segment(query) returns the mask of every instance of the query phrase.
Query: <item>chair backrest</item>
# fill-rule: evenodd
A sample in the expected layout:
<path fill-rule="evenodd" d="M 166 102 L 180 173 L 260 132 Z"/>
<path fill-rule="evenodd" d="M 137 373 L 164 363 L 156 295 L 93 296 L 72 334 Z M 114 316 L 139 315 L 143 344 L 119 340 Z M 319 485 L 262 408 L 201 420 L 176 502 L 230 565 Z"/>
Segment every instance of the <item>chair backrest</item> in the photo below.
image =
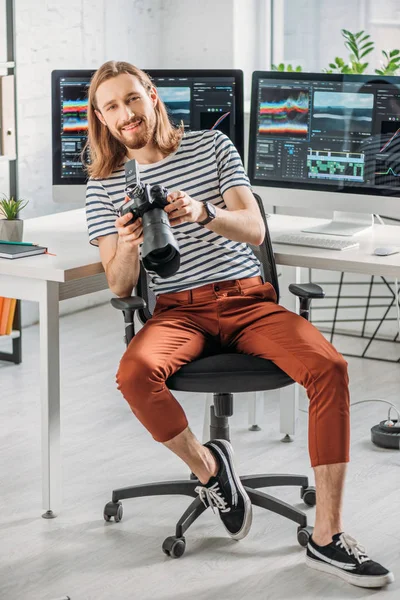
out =
<path fill-rule="evenodd" d="M 275 290 L 279 301 L 279 291 L 278 278 L 272 246 L 269 232 L 267 219 L 261 198 L 256 193 L 253 193 L 259 207 L 265 226 L 266 234 L 263 243 L 259 246 L 249 245 L 260 262 L 264 281 L 272 284 Z M 141 296 L 146 301 L 146 307 L 138 311 L 140 320 L 143 324 L 152 316 L 156 301 L 156 297 L 149 287 L 148 282 L 148 275 L 141 263 L 140 275 L 137 287 L 137 295 Z"/>

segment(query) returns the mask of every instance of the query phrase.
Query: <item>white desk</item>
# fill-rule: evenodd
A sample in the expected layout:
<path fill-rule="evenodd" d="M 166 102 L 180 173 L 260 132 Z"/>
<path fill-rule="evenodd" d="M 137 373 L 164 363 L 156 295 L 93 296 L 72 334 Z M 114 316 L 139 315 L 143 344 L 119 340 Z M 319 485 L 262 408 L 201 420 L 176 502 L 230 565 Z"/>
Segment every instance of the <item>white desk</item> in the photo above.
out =
<path fill-rule="evenodd" d="M 52 518 L 61 507 L 60 492 L 60 388 L 59 347 L 59 301 L 108 288 L 105 275 L 99 257 L 99 250 L 89 245 L 84 210 L 80 209 L 37 218 L 24 221 L 24 240 L 34 242 L 48 247 L 48 251 L 57 256 L 43 255 L 14 260 L 0 259 L 0 295 L 39 302 L 40 334 L 40 388 L 42 412 L 42 500 L 45 518 Z"/>
<path fill-rule="evenodd" d="M 40 319 L 40 370 L 42 417 L 42 487 L 44 516 L 51 518 L 60 507 L 60 422 L 59 301 L 108 288 L 107 283 L 99 257 L 98 249 L 89 245 L 84 209 L 72 211 L 26 220 L 25 224 L 24 239 L 47 246 L 57 256 L 41 255 L 13 261 L 0 258 L 0 295 L 38 302 Z M 299 267 L 305 267 L 400 277 L 400 254 L 384 257 L 371 256 L 372 249 L 379 245 L 400 243 L 400 228 L 393 226 L 378 226 L 371 231 L 358 237 L 361 243 L 360 249 L 341 252 L 311 248 L 276 245 L 276 263 L 294 268 L 294 273 L 287 269 L 281 281 L 282 299 L 289 299 L 285 291 L 286 283 L 296 280 Z M 279 215 L 272 215 L 268 222 L 272 236 L 277 233 L 323 222 L 319 219 L 302 218 Z M 282 396 L 281 409 L 281 433 L 294 434 L 296 411 L 292 394 Z"/>
<path fill-rule="evenodd" d="M 360 244 L 358 248 L 341 251 L 326 250 L 315 248 L 277 244 L 273 243 L 277 264 L 295 267 L 303 267 L 383 276 L 387 277 L 400 278 L 400 253 L 385 257 L 381 257 L 373 255 L 373 249 L 382 246 L 400 246 L 400 226 L 376 225 L 373 228 L 354 237 Z M 290 232 L 300 233 L 303 228 L 328 222 L 328 220 L 284 215 L 271 215 L 268 220 L 268 224 L 272 239 L 279 234 Z"/>

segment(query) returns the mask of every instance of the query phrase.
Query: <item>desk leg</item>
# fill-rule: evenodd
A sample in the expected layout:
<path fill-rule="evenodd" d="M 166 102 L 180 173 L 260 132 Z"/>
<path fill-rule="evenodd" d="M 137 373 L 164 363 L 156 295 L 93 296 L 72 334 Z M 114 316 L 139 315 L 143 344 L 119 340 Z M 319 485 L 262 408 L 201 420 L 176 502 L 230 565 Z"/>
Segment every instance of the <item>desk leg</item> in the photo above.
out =
<path fill-rule="evenodd" d="M 52 518 L 56 516 L 53 511 L 59 510 L 60 506 L 61 471 L 60 456 L 60 378 L 59 355 L 59 284 L 55 282 L 44 282 L 39 304 L 40 318 L 40 376 L 42 419 L 42 498 L 44 513 L 42 518 Z"/>
<path fill-rule="evenodd" d="M 284 442 L 289 442 L 293 441 L 290 436 L 295 435 L 298 415 L 299 389 L 298 383 L 280 390 L 280 431 L 284 436 L 281 441 Z M 297 297 L 290 293 L 288 288 L 291 283 L 301 283 L 301 269 L 298 267 L 279 266 L 280 275 L 279 279 L 280 297 L 280 304 L 289 310 L 298 313 L 298 302 Z"/>

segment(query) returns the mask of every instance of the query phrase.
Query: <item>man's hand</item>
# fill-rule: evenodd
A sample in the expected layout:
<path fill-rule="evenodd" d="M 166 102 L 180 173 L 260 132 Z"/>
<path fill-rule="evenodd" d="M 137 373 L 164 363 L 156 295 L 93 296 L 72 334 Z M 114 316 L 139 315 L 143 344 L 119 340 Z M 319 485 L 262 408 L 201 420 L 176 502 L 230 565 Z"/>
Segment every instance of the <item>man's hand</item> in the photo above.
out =
<path fill-rule="evenodd" d="M 120 248 L 123 250 L 129 251 L 143 243 L 143 228 L 142 219 L 138 218 L 133 224 L 126 226 L 126 223 L 132 219 L 133 215 L 131 212 L 116 219 L 115 223 L 118 233 L 118 240 Z M 129 201 L 129 197 L 125 197 L 125 202 Z"/>
<path fill-rule="evenodd" d="M 195 223 L 206 219 L 207 215 L 204 205 L 200 202 L 190 197 L 189 195 L 182 191 L 174 191 L 167 196 L 167 201 L 170 203 L 163 209 L 168 215 L 169 221 L 171 226 L 175 226 L 185 222 Z"/>

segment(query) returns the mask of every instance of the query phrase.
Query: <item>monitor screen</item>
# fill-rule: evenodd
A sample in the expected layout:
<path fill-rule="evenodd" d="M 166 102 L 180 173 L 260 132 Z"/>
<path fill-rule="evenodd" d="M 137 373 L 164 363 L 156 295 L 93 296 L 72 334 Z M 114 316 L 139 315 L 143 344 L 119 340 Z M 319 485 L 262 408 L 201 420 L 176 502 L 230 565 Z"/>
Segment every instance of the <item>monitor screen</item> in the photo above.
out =
<path fill-rule="evenodd" d="M 400 195 L 400 77 L 329 74 L 253 72 L 249 148 L 249 176 L 253 185 L 379 195 Z"/>
<path fill-rule="evenodd" d="M 239 70 L 146 70 L 157 88 L 160 96 L 166 105 L 171 120 L 178 125 L 183 120 L 185 130 L 219 129 L 227 135 L 235 145 L 242 159 L 244 154 L 243 111 L 243 73 Z M 77 185 L 86 184 L 87 178 L 80 157 L 81 152 L 86 142 L 88 124 L 87 119 L 87 97 L 88 87 L 95 70 L 57 70 L 52 72 L 52 111 L 53 185 Z"/>

